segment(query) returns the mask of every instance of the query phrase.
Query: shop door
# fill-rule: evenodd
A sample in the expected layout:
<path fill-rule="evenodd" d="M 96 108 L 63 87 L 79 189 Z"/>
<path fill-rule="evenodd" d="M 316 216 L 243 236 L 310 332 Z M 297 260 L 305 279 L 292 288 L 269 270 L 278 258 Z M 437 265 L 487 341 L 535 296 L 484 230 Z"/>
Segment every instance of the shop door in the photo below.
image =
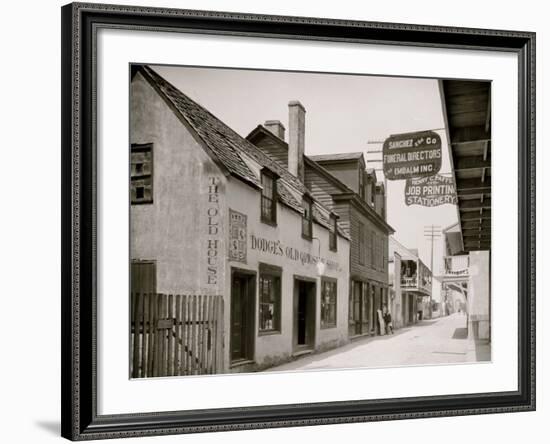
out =
<path fill-rule="evenodd" d="M 295 280 L 295 287 L 294 316 L 294 347 L 295 351 L 311 349 L 314 345 L 315 325 L 315 307 L 316 285 L 314 282 Z"/>
<path fill-rule="evenodd" d="M 254 331 L 253 327 L 254 301 L 254 287 L 255 277 L 252 275 L 234 273 L 232 278 L 231 299 L 231 341 L 230 345 L 231 355 L 231 361 L 249 360 L 253 359 L 253 347 Z"/>
<path fill-rule="evenodd" d="M 349 335 L 352 336 L 360 335 L 362 331 L 362 320 L 361 316 L 362 300 L 361 296 L 362 288 L 361 282 L 356 281 L 352 281 L 352 290 L 350 296 L 349 319 Z"/>
<path fill-rule="evenodd" d="M 409 304 L 408 316 L 409 314 L 409 324 L 415 323 L 414 322 L 416 314 L 414 303 L 415 296 L 411 295 L 408 295 Z"/>
<path fill-rule="evenodd" d="M 361 315 L 361 334 L 365 334 L 369 332 L 369 300 L 368 296 L 369 288 L 369 284 L 365 283 L 362 283 L 362 295 L 361 308 L 362 306 Z"/>
<path fill-rule="evenodd" d="M 407 301 L 406 292 L 404 295 L 403 293 L 401 297 L 402 299 L 401 303 L 402 305 L 402 320 L 403 326 L 404 326 L 408 325 L 407 310 Z"/>

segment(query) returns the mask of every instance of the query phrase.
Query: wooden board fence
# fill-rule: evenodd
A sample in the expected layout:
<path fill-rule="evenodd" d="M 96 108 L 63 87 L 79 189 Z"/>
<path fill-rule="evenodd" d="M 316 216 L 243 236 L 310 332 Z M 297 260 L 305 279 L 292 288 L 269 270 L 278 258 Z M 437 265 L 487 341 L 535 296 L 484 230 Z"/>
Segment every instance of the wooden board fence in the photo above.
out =
<path fill-rule="evenodd" d="M 211 374 L 223 373 L 223 300 L 222 296 L 133 293 L 131 297 L 131 346 L 130 373 L 133 378 Z"/>

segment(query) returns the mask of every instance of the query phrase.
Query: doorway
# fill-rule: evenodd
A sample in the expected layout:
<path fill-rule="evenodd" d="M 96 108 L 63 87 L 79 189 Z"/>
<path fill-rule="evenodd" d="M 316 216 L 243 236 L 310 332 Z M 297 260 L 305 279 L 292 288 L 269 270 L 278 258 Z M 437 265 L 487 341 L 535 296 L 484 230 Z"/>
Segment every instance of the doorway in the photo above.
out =
<path fill-rule="evenodd" d="M 315 335 L 315 311 L 316 285 L 315 281 L 312 281 L 295 278 L 294 289 L 294 326 L 293 343 L 295 352 L 309 350 L 314 347 Z"/>
<path fill-rule="evenodd" d="M 233 271 L 232 276 L 231 292 L 230 335 L 230 344 L 231 362 L 254 360 L 254 324 L 255 302 L 255 286 L 256 278 L 255 273 L 249 272 L 245 272 Z"/>

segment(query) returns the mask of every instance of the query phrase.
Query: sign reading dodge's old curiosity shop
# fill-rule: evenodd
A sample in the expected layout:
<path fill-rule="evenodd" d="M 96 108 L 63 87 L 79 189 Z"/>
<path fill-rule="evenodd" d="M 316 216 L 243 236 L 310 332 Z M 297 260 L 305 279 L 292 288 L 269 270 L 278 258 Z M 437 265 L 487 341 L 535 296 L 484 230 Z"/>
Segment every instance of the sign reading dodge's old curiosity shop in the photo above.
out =
<path fill-rule="evenodd" d="M 383 147 L 383 169 L 385 177 L 389 180 L 395 180 L 406 179 L 416 177 L 423 177 L 432 176 L 440 171 L 442 159 L 441 139 L 438 134 L 432 131 L 423 131 L 421 132 L 394 135 L 385 140 Z"/>
<path fill-rule="evenodd" d="M 457 205 L 457 198 L 456 189 L 453 178 L 438 175 L 432 177 L 407 179 L 405 189 L 405 202 L 407 206 L 414 205 L 419 205 L 429 207 L 433 207 L 445 204 Z"/>

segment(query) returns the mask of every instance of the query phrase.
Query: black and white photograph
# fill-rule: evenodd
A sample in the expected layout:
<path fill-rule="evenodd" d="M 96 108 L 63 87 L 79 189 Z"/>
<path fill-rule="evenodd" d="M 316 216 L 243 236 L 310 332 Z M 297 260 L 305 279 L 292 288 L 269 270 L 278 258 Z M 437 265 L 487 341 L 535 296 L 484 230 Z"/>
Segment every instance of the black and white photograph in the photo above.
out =
<path fill-rule="evenodd" d="M 128 296 L 130 379 L 237 373 L 272 372 L 491 363 L 491 80 L 398 77 L 354 74 L 143 64 L 129 65 L 129 246 L 130 292 Z"/>

